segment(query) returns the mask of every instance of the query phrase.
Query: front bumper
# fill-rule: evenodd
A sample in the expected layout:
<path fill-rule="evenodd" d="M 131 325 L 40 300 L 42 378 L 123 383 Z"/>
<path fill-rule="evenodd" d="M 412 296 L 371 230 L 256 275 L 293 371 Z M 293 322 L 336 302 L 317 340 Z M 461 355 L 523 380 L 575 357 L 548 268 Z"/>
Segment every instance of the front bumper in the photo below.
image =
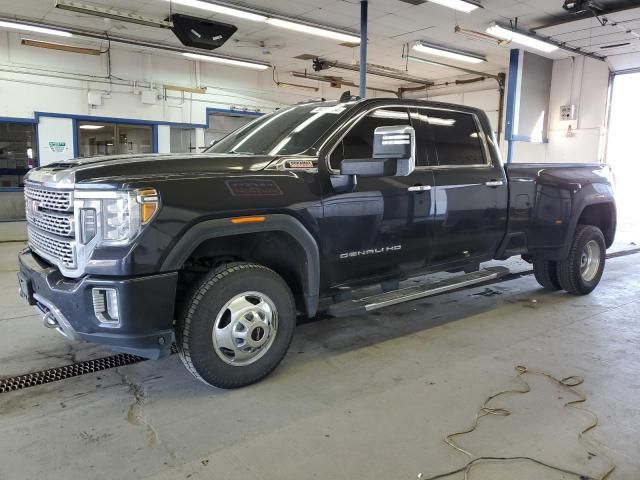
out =
<path fill-rule="evenodd" d="M 70 279 L 62 276 L 58 269 L 46 263 L 27 249 L 19 254 L 19 270 L 18 275 L 21 295 L 44 315 L 45 326 L 55 329 L 72 340 L 80 340 L 108 345 L 115 350 L 154 359 L 166 356 L 170 353 L 173 336 L 173 317 L 178 273 L 169 273 L 128 278 L 118 277 L 97 277 L 87 276 L 77 279 Z M 109 288 L 117 291 L 120 322 L 116 325 L 101 324 L 95 313 L 92 292 L 93 288 Z"/>

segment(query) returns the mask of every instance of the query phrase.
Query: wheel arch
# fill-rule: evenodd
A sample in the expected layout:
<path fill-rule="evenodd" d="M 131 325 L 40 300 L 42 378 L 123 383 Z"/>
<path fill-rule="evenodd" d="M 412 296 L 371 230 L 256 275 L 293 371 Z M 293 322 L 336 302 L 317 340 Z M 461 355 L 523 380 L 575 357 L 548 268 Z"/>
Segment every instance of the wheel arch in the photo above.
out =
<path fill-rule="evenodd" d="M 583 202 L 575 211 L 563 246 L 558 250 L 558 254 L 548 257 L 557 260 L 562 260 L 566 259 L 569 253 L 578 225 L 589 225 L 597 227 L 601 230 L 604 236 L 606 247 L 609 248 L 614 242 L 617 223 L 617 216 L 615 202 L 611 197 L 597 201 Z"/>
<path fill-rule="evenodd" d="M 161 266 L 162 271 L 179 271 L 194 253 L 216 245 L 216 241 L 227 239 L 257 240 L 265 238 L 280 242 L 281 248 L 273 248 L 267 260 L 261 262 L 285 278 L 288 283 L 292 282 L 294 276 L 299 283 L 290 285 L 294 291 L 298 289 L 308 316 L 315 316 L 318 308 L 320 281 L 320 255 L 317 242 L 307 228 L 298 220 L 290 215 L 282 214 L 264 215 L 264 222 L 232 224 L 231 218 L 225 218 L 202 221 L 189 228 L 182 236 L 164 259 Z M 265 247 L 250 259 L 260 263 L 260 255 L 265 255 Z M 276 235 L 264 237 L 271 232 Z"/>

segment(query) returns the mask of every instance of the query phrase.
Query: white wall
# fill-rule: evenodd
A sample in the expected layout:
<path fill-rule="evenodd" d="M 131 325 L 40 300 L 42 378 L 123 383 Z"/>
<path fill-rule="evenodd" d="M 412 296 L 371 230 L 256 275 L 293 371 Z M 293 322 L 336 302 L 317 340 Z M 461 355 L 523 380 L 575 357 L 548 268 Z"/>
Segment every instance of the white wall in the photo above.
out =
<path fill-rule="evenodd" d="M 113 46 L 111 57 L 111 78 L 108 78 L 106 55 L 94 56 L 34 48 L 21 45 L 19 35 L 11 32 L 0 32 L 0 116 L 32 118 L 35 111 L 201 124 L 206 123 L 206 107 L 246 109 L 252 111 L 267 111 L 311 97 L 327 96 L 331 98 L 339 96 L 340 90 L 322 86 L 327 91 L 311 92 L 278 89 L 273 83 L 271 70 L 259 72 L 246 69 L 222 66 L 204 62 L 197 68 L 195 62 L 183 58 L 176 54 L 163 54 L 132 51 Z M 160 95 L 164 94 L 163 83 L 189 87 L 208 86 L 208 94 L 197 94 L 170 92 L 154 105 L 143 104 L 140 92 L 153 89 Z M 103 100 L 101 105 L 89 105 L 88 92 L 96 93 Z"/>
<path fill-rule="evenodd" d="M 606 131 L 605 131 L 609 77 L 609 68 L 607 63 L 585 57 L 580 56 L 554 61 L 549 104 L 549 114 L 548 143 L 542 144 L 514 142 L 513 162 L 572 163 L 597 163 L 603 161 Z M 560 121 L 560 105 L 571 104 L 576 105 L 576 121 Z"/>

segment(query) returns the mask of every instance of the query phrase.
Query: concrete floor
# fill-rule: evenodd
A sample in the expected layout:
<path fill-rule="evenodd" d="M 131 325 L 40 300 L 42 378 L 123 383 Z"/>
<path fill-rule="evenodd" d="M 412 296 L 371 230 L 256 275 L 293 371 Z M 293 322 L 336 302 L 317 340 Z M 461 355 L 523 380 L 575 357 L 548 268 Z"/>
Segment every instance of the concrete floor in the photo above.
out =
<path fill-rule="evenodd" d="M 577 432 L 588 424 L 589 418 L 561 406 L 572 397 L 543 378 L 529 377 L 533 390 L 530 394 L 505 396 L 493 404 L 513 410 L 513 416 L 485 418 L 477 431 L 459 440 L 461 445 L 479 455 L 505 456 L 526 455 L 595 476 L 604 469 L 609 456 L 618 467 L 610 479 L 640 480 L 640 272 L 638 255 L 610 260 L 597 293 L 585 297 L 543 292 L 531 277 L 396 306 L 369 316 L 326 320 L 300 325 L 288 356 L 274 374 L 257 385 L 234 391 L 213 390 L 191 378 L 175 356 L 0 395 L 0 479 L 264 479 L 415 479 L 420 472 L 427 476 L 464 465 L 468 458 L 444 444 L 443 436 L 468 426 L 487 394 L 519 384 L 512 382 L 515 364 L 546 370 L 559 376 L 583 375 L 588 407 L 599 414 L 600 424 L 591 437 L 601 442 L 603 455 L 592 457 L 577 440 Z M 39 318 L 16 297 L 15 259 L 20 243 L 0 243 L 0 376 L 14 375 L 110 354 L 105 348 L 73 343 L 42 327 Z M 526 463 L 480 466 L 470 479 L 571 479 Z"/>

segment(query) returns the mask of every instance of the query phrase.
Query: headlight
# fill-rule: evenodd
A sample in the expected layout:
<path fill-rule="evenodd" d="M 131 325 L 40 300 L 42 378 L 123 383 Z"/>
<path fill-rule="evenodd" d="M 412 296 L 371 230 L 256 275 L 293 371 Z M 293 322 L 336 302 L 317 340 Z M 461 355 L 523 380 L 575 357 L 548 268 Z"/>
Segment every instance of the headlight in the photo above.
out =
<path fill-rule="evenodd" d="M 75 196 L 76 221 L 78 225 L 79 239 L 82 244 L 87 244 L 97 237 L 97 246 L 121 246 L 129 244 L 139 233 L 143 225 L 149 223 L 159 209 L 159 198 L 156 189 L 138 189 L 139 190 L 113 192 L 109 191 L 102 192 L 98 191 L 76 191 Z"/>

